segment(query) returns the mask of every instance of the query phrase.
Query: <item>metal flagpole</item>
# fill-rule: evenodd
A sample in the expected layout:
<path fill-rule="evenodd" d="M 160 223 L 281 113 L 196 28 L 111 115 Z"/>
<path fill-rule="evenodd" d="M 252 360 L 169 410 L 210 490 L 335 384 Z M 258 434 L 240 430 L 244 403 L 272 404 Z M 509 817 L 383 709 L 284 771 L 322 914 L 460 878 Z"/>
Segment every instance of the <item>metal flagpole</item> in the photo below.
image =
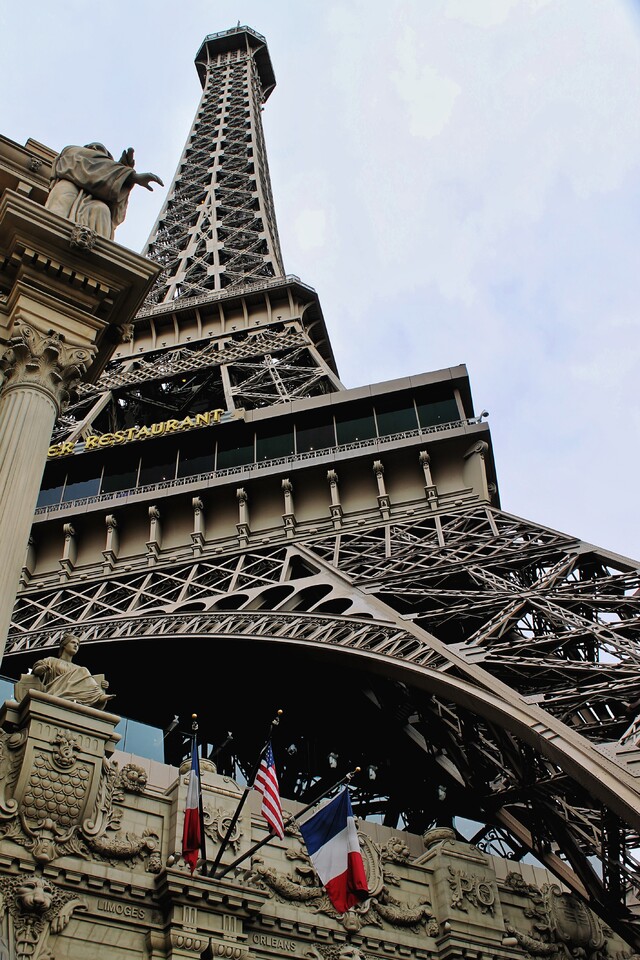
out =
<path fill-rule="evenodd" d="M 206 837 L 204 829 L 204 814 L 202 796 L 202 787 L 200 765 L 199 758 L 197 752 L 197 735 L 198 729 L 197 714 L 192 714 L 192 748 L 195 752 L 198 764 L 198 802 L 200 830 L 200 849 L 202 860 L 200 871 L 203 876 L 207 876 L 206 847 Z"/>
<path fill-rule="evenodd" d="M 288 817 L 284 825 L 285 829 L 289 825 L 314 807 L 329 794 L 343 784 L 350 781 L 354 775 L 360 772 L 361 767 L 356 767 L 344 777 L 328 788 L 313 801 L 296 814 Z M 241 863 L 274 838 L 274 834 L 270 834 L 255 844 L 245 853 L 223 869 L 220 873 L 216 875 L 215 870 L 215 864 L 210 874 L 212 879 L 219 880 Z"/>
<path fill-rule="evenodd" d="M 283 712 L 280 708 L 271 722 L 268 735 L 252 771 L 247 785 L 231 820 L 225 836 L 218 851 L 215 859 L 211 868 L 210 875 L 215 878 L 216 872 L 233 831 L 247 798 L 252 788 L 262 760 L 269 744 L 271 740 L 273 730 L 279 723 Z"/>

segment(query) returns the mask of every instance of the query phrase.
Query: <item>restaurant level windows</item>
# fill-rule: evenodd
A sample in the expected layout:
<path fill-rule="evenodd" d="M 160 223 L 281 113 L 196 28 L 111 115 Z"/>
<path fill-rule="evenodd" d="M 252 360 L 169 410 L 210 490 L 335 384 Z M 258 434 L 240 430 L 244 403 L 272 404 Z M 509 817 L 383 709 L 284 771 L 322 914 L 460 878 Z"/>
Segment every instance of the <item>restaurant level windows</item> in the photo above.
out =
<path fill-rule="evenodd" d="M 209 451 L 204 450 L 200 453 L 190 452 L 180 452 L 178 466 L 178 477 L 181 478 L 214 472 L 214 455 L 213 450 Z"/>
<path fill-rule="evenodd" d="M 142 454 L 139 481 L 140 486 L 174 480 L 176 475 L 177 451 L 175 443 L 167 444 L 163 443 L 157 447 L 150 445 L 142 450 Z"/>
<path fill-rule="evenodd" d="M 324 412 L 320 415 L 311 413 L 298 416 L 296 423 L 296 449 L 299 454 L 317 450 L 333 448 L 336 444 L 335 429 L 332 416 Z"/>
<path fill-rule="evenodd" d="M 374 403 L 379 436 L 387 436 L 408 431 L 416 430 L 418 425 L 415 408 L 411 397 L 406 395 L 401 396 L 379 397 L 375 399 Z"/>
<path fill-rule="evenodd" d="M 102 464 L 99 458 L 89 453 L 68 458 L 67 465 L 67 479 L 63 495 L 62 501 L 66 502 L 87 497 L 95 496 L 99 494 L 102 474 Z"/>
<path fill-rule="evenodd" d="M 67 471 L 67 463 L 66 462 L 55 462 L 47 464 L 45 469 L 40 491 L 38 496 L 37 507 L 44 507 L 53 506 L 59 504 L 61 500 Z"/>
<path fill-rule="evenodd" d="M 376 430 L 373 412 L 371 406 L 357 408 L 351 405 L 342 412 L 336 410 L 336 431 L 338 444 L 346 444 L 376 437 Z"/>
<path fill-rule="evenodd" d="M 202 474 L 211 473 L 215 468 L 215 438 L 211 430 L 203 430 L 181 435 L 178 462 L 178 477 L 182 478 Z"/>
<path fill-rule="evenodd" d="M 138 448 L 135 453 L 125 448 L 116 450 L 111 453 L 105 463 L 101 489 L 101 493 L 106 494 L 135 488 L 137 484 L 140 458 Z"/>
<path fill-rule="evenodd" d="M 282 428 L 276 431 L 272 428 L 271 430 L 264 425 L 259 425 L 256 432 L 256 458 L 258 462 L 289 456 L 294 453 L 294 444 L 293 429 L 292 425 L 288 430 L 283 431 Z"/>
<path fill-rule="evenodd" d="M 254 436 L 252 430 L 240 428 L 235 424 L 226 429 L 220 428 L 217 445 L 216 470 L 221 470 L 243 465 L 254 462 Z"/>
<path fill-rule="evenodd" d="M 446 423 L 460 420 L 460 415 L 455 398 L 450 397 L 417 404 L 420 425 L 424 428 L 436 425 L 442 423 Z"/>

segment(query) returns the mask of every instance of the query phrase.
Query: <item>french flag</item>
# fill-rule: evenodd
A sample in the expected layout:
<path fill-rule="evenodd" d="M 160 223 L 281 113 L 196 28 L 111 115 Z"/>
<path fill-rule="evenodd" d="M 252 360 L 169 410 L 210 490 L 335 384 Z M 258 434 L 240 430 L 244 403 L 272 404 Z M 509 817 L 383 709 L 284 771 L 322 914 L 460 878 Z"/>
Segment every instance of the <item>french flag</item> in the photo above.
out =
<path fill-rule="evenodd" d="M 200 776 L 197 744 L 194 736 L 192 743 L 192 753 L 191 766 L 188 783 L 183 832 L 182 854 L 183 858 L 190 868 L 192 875 L 197 864 L 202 844 L 200 809 Z"/>
<path fill-rule="evenodd" d="M 310 858 L 334 908 L 340 915 L 369 896 L 367 881 L 348 790 L 346 786 L 335 798 L 321 808 L 300 827 Z"/>

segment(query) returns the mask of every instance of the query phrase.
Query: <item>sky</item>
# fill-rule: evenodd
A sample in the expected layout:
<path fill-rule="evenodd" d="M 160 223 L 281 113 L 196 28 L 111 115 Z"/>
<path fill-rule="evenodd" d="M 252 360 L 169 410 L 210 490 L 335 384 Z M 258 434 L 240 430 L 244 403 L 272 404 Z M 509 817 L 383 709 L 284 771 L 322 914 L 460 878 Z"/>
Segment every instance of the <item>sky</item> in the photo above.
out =
<path fill-rule="evenodd" d="M 100 140 L 117 156 L 124 147 L 134 146 L 137 170 L 158 173 L 166 189 L 135 189 L 117 241 L 141 252 L 170 185 L 198 104 L 201 91 L 193 60 L 205 35 L 246 23 L 267 38 L 277 84 L 262 113 L 285 268 L 318 291 L 342 381 L 349 388 L 466 363 L 477 413 L 488 410 L 502 509 L 630 558 L 640 559 L 640 419 L 637 379 L 640 375 L 640 111 L 640 0 L 215 0 L 110 0 L 99 5 L 86 0 L 31 1 L 27 6 L 0 5 L 0 134 L 22 144 L 30 137 L 54 149 Z"/>

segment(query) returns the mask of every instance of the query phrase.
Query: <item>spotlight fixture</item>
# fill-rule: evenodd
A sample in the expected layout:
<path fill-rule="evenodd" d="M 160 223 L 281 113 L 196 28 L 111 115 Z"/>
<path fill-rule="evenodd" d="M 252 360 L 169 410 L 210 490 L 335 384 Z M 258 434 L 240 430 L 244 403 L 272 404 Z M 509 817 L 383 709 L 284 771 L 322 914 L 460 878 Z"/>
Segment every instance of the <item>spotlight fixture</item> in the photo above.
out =
<path fill-rule="evenodd" d="M 179 721 L 179 715 L 174 715 L 173 719 L 168 726 L 164 731 L 163 740 L 171 733 L 177 728 Z"/>
<path fill-rule="evenodd" d="M 368 778 L 372 781 L 376 779 L 378 769 L 376 765 L 371 764 L 367 768 L 367 772 Z"/>
<path fill-rule="evenodd" d="M 338 754 L 332 751 L 328 756 L 328 761 L 329 765 L 332 769 L 336 769 L 338 765 Z"/>

